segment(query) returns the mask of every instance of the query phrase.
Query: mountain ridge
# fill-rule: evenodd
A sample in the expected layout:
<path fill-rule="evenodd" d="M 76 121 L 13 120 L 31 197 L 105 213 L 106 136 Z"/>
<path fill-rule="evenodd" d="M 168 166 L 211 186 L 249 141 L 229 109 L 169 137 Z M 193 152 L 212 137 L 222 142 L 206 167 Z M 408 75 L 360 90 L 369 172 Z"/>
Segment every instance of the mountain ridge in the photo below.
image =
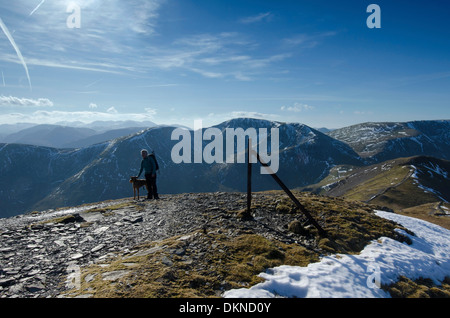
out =
<path fill-rule="evenodd" d="M 17 127 L 24 127 L 18 131 L 14 131 L 11 125 L 0 125 L 5 132 L 12 131 L 11 133 L 7 133 L 3 136 L 0 135 L 0 143 L 10 143 L 39 146 L 62 149 L 69 148 L 81 148 L 104 142 L 140 131 L 157 125 L 150 122 L 142 122 L 126 121 L 115 124 L 107 122 L 95 122 L 88 125 L 84 125 L 73 123 L 73 125 L 45 124 L 22 124 Z"/>
<path fill-rule="evenodd" d="M 446 213 L 442 207 L 448 205 L 450 201 L 449 183 L 450 161 L 426 156 L 416 156 L 412 157 L 391 159 L 384 162 L 363 167 L 337 166 L 331 170 L 330 174 L 319 183 L 302 189 L 318 194 L 343 198 L 381 205 L 389 208 L 399 213 L 416 209 L 420 206 L 429 205 L 427 214 L 422 213 L 422 218 L 428 214 L 435 222 L 444 227 L 450 228 L 450 212 Z"/>
<path fill-rule="evenodd" d="M 170 157 L 171 150 L 178 140 L 171 140 L 171 134 L 175 128 L 170 126 L 157 126 L 109 141 L 79 149 L 59 149 L 7 144 L 0 145 L 0 178 L 0 201 L 2 201 L 2 216 L 58 207 L 75 205 L 109 199 L 116 199 L 127 196 L 130 192 L 129 177 L 138 173 L 140 162 L 139 152 L 143 147 L 155 150 L 161 170 L 158 180 L 159 189 L 164 193 L 177 193 L 215 191 L 245 191 L 246 185 L 246 166 L 241 164 L 174 164 Z M 278 128 L 280 133 L 280 170 L 278 174 L 289 188 L 303 187 L 316 183 L 325 178 L 333 167 L 343 165 L 363 166 L 368 164 L 367 157 L 362 159 L 350 145 L 331 136 L 300 123 L 287 123 L 245 118 L 241 118 L 224 122 L 213 127 L 218 128 L 223 132 L 228 128 L 269 128 Z M 278 185 L 268 176 L 253 174 L 254 191 L 277 189 Z M 55 159 L 61 158 L 60 168 L 52 169 L 49 165 L 56 162 Z M 22 173 L 21 167 L 26 167 L 26 176 L 20 180 L 16 180 Z M 444 122 L 428 123 L 439 128 Z M 445 133 L 436 137 L 447 142 Z M 26 160 L 20 157 L 30 158 L 30 168 Z M 428 133 L 429 143 L 435 143 Z M 203 148 L 209 141 L 202 140 Z M 441 157 L 447 156 L 445 148 Z M 418 125 L 426 126 L 427 122 L 422 122 Z M 34 186 L 23 187 L 23 183 Z M 192 136 L 193 130 L 188 130 Z M 32 189 L 41 184 L 38 189 Z M 43 171 L 47 174 L 36 172 Z"/>
<path fill-rule="evenodd" d="M 78 150 L 69 150 L 63 151 L 76 157 L 79 152 L 92 152 L 91 156 L 81 163 L 77 170 L 70 175 L 53 176 L 51 182 L 56 179 L 61 181 L 44 196 L 28 207 L 28 211 L 35 209 L 40 210 L 53 207 L 73 205 L 123 197 L 130 193 L 129 176 L 137 175 L 140 165 L 140 149 L 145 148 L 154 150 L 161 168 L 161 174 L 157 184 L 163 193 L 174 193 L 216 191 L 244 191 L 247 183 L 242 177 L 247 168 L 241 164 L 219 164 L 175 164 L 171 158 L 171 150 L 178 141 L 170 139 L 175 127 L 153 127 L 137 133 Z M 350 147 L 304 125 L 298 124 L 289 124 L 247 119 L 236 119 L 217 126 L 223 129 L 239 127 L 246 129 L 252 127 L 280 127 L 280 175 L 289 187 L 308 184 L 323 177 L 323 171 L 336 163 L 360 164 L 360 160 Z M 3 160 L 5 169 L 2 173 L 7 177 L 19 173 L 16 166 L 9 164 L 17 154 L 5 152 L 11 148 L 21 148 L 21 146 L 4 145 L 0 150 L 0 156 Z M 254 189 L 260 191 L 278 187 L 270 177 L 255 174 Z M 1 186 L 6 193 L 11 192 L 6 183 Z M 50 151 L 58 154 L 61 150 L 54 149 Z M 206 145 L 209 141 L 203 141 L 202 146 Z M 40 160 L 47 161 L 51 158 L 42 158 Z M 25 150 L 33 148 L 23 146 Z M 33 156 L 31 151 L 27 156 Z M 195 133 L 191 129 L 189 134 Z M 5 202 L 9 201 L 7 196 Z"/>
<path fill-rule="evenodd" d="M 449 160 L 450 158 L 450 120 L 434 120 L 430 121 L 392 122 L 371 122 L 354 125 L 334 130 L 326 134 L 351 146 L 362 158 L 366 159 L 369 164 L 380 162 L 401 157 L 408 157 L 416 155 L 426 155 Z"/>

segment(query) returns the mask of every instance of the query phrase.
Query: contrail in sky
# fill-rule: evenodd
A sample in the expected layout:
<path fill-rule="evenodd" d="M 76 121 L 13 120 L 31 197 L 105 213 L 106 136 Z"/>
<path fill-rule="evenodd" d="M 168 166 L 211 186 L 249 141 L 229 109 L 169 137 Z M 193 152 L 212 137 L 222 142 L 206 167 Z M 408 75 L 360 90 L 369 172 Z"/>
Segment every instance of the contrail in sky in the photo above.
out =
<path fill-rule="evenodd" d="M 40 7 L 45 1 L 46 0 L 42 0 L 37 6 L 29 15 L 30 16 L 34 14 Z"/>
<path fill-rule="evenodd" d="M 32 87 L 28 69 L 27 65 L 20 51 L 20 50 L 16 44 L 8 29 L 1 18 L 0 19 L 0 26 L 6 36 L 15 50 L 17 54 L 17 55 L 21 62 L 25 70 L 28 80 L 30 88 L 31 90 L 32 88 Z"/>
<path fill-rule="evenodd" d="M 6 87 L 4 75 L 2 70 L 2 77 L 3 83 L 3 87 Z"/>

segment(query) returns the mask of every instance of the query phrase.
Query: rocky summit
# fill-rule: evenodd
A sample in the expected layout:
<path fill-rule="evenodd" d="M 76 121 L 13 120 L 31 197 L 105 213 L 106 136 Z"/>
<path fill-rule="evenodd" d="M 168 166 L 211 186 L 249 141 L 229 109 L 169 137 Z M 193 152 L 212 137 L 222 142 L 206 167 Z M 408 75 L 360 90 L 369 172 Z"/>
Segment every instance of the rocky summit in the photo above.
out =
<path fill-rule="evenodd" d="M 328 234 L 322 237 L 282 191 L 253 193 L 252 198 L 251 216 L 246 213 L 247 194 L 218 192 L 212 193 L 165 195 L 159 200 L 134 200 L 130 198 L 55 210 L 36 212 L 0 220 L 0 298 L 112 297 L 219 297 L 225 290 L 255 283 L 257 274 L 271 266 L 286 264 L 305 266 L 322 255 L 333 252 L 358 252 L 371 240 L 383 235 L 400 239 L 392 222 L 377 217 L 373 212 L 374 206 L 298 192 L 294 193 Z"/>

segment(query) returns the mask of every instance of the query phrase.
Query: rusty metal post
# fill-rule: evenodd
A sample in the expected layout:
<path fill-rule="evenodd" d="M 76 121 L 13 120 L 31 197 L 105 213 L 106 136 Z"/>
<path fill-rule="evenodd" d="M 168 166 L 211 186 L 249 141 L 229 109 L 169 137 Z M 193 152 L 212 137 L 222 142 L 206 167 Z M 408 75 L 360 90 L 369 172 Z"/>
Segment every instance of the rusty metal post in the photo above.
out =
<path fill-rule="evenodd" d="M 321 235 L 326 236 L 326 232 L 317 222 L 301 203 L 298 200 L 288 188 L 274 172 L 272 171 L 271 175 L 274 179 L 286 193 L 290 198 L 296 205 L 300 210 L 302 212 L 306 215 L 309 220 L 317 229 Z M 258 153 L 256 154 L 257 158 L 261 165 L 269 169 L 270 169 L 269 165 L 263 161 L 261 159 Z"/>

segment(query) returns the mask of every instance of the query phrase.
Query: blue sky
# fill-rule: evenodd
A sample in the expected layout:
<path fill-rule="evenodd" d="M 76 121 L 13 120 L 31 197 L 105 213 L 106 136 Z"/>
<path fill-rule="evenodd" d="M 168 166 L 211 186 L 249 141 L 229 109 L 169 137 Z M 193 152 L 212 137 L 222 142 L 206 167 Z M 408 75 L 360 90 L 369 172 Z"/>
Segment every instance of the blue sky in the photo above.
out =
<path fill-rule="evenodd" d="M 236 117 L 251 117 L 282 121 L 303 123 L 312 127 L 337 128 L 367 121 L 401 121 L 437 119 L 450 119 L 450 4 L 446 1 L 380 1 L 346 0 L 342 1 L 260 0 L 75 0 L 17 0 L 0 2 L 1 31 L 0 36 L 0 123 L 30 122 L 47 123 L 104 120 L 151 120 L 158 124 L 179 124 L 193 126 L 195 119 L 202 119 L 205 127 Z M 370 14 L 365 11 L 370 3 L 378 4 L 381 9 L 381 29 L 370 29 L 365 22 Z M 70 2 L 80 6 L 81 28 L 69 28 L 66 21 L 73 11 L 66 12 Z"/>

